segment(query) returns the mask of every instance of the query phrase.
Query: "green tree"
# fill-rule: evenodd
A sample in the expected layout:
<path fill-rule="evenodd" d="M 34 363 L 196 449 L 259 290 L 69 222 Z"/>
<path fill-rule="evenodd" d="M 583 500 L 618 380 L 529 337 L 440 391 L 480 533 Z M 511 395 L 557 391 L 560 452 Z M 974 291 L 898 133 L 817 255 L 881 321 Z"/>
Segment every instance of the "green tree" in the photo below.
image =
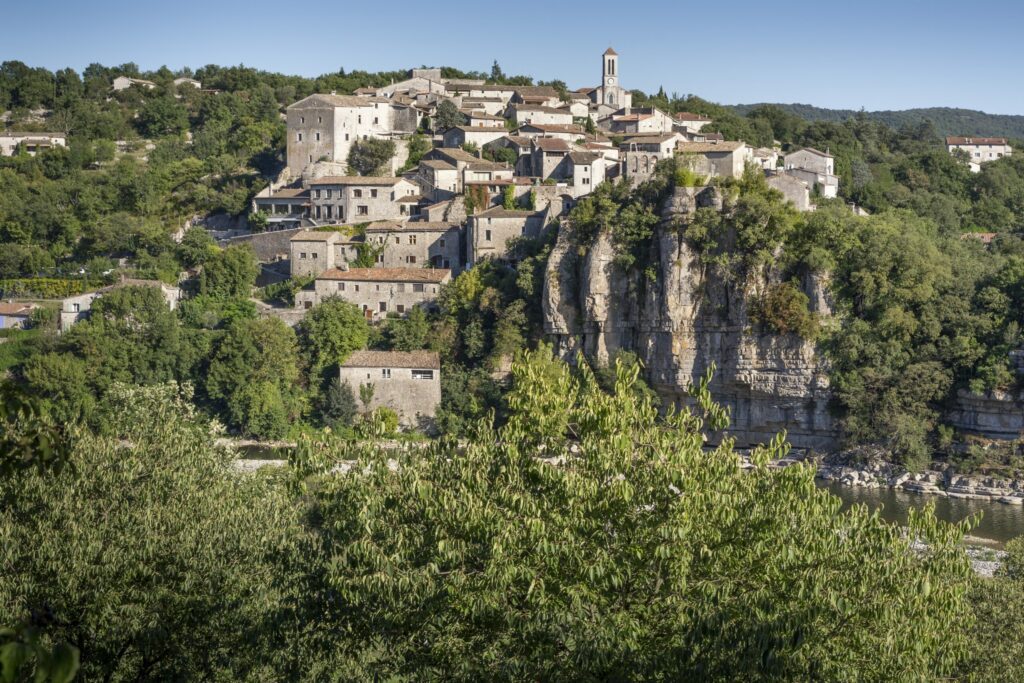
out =
<path fill-rule="evenodd" d="M 271 558 L 289 553 L 299 538 L 298 520 L 282 488 L 259 476 L 242 476 L 231 466 L 235 454 L 213 445 L 215 434 L 189 404 L 189 397 L 172 384 L 143 388 L 118 385 L 110 391 L 109 436 L 77 432 L 72 457 L 76 466 L 51 475 L 28 471 L 0 481 L 0 564 L 5 568 L 0 587 L 0 612 L 15 619 L 34 617 L 44 623 L 47 638 L 73 644 L 81 651 L 81 680 L 230 680 L 266 678 L 276 650 L 282 651 L 274 626 L 286 587 Z"/>
<path fill-rule="evenodd" d="M 280 438 L 289 423 L 300 415 L 304 396 L 299 383 L 298 347 L 294 331 L 277 318 L 236 320 L 228 329 L 211 358 L 205 384 L 209 397 L 225 410 L 230 424 L 246 433 L 263 438 Z"/>
<path fill-rule="evenodd" d="M 251 296 L 259 268 L 255 255 L 251 247 L 247 244 L 230 246 L 207 257 L 200 275 L 200 293 L 217 298 L 247 298 Z"/>
<path fill-rule="evenodd" d="M 185 232 L 178 246 L 178 258 L 186 268 L 192 268 L 202 265 L 212 256 L 216 253 L 216 243 L 205 229 L 197 227 L 192 227 Z"/>
<path fill-rule="evenodd" d="M 138 123 L 143 134 L 153 138 L 179 134 L 188 129 L 188 114 L 185 108 L 171 96 L 162 96 L 150 100 L 139 110 Z"/>
<path fill-rule="evenodd" d="M 452 100 L 444 100 L 437 105 L 434 120 L 434 127 L 437 132 L 443 132 L 451 128 L 465 124 L 465 117 Z"/>
<path fill-rule="evenodd" d="M 347 382 L 342 382 L 339 377 L 333 377 L 328 384 L 321 400 L 320 412 L 324 423 L 336 430 L 350 427 L 354 424 L 358 411 L 356 400 L 351 385 Z"/>
<path fill-rule="evenodd" d="M 744 473 L 729 441 L 705 450 L 702 425 L 723 425 L 723 413 L 700 388 L 694 392 L 700 411 L 670 413 L 662 424 L 652 403 L 632 388 L 637 374 L 620 366 L 614 394 L 604 393 L 584 367 L 578 377 L 542 350 L 514 366 L 509 420 L 499 431 L 482 422 L 465 447 L 442 441 L 417 450 L 345 449 L 304 441 L 295 457 L 296 473 L 311 492 L 326 555 L 346 559 L 324 568 L 324 582 L 333 587 L 344 610 L 324 614 L 323 634 L 345 634 L 333 642 L 356 658 L 375 652 L 379 677 L 432 676 L 449 680 L 913 680 L 951 674 L 966 648 L 965 630 L 950 625 L 970 624 L 964 595 L 971 571 L 959 543 L 963 528 L 941 524 L 929 513 L 915 516 L 906 535 L 859 506 L 843 512 L 838 500 L 816 486 L 810 467 L 771 468 L 768 461 L 786 452 L 781 438 L 753 452 L 754 469 Z M 317 475 L 358 454 L 357 476 Z"/>
<path fill-rule="evenodd" d="M 387 338 L 392 349 L 400 351 L 413 351 L 425 348 L 428 344 L 430 332 L 430 325 L 426 315 L 421 307 L 414 306 L 404 319 L 396 319 L 388 321 L 387 330 Z"/>
<path fill-rule="evenodd" d="M 349 171 L 362 176 L 381 176 L 389 172 L 389 163 L 394 158 L 396 151 L 395 141 L 373 138 L 357 141 L 352 146 L 347 160 Z"/>
<path fill-rule="evenodd" d="M 299 328 L 303 352 L 309 362 L 310 371 L 315 378 L 326 371 L 332 372 L 354 351 L 364 348 L 369 340 L 369 326 L 365 317 L 357 306 L 336 297 L 328 297 L 307 312 Z"/>

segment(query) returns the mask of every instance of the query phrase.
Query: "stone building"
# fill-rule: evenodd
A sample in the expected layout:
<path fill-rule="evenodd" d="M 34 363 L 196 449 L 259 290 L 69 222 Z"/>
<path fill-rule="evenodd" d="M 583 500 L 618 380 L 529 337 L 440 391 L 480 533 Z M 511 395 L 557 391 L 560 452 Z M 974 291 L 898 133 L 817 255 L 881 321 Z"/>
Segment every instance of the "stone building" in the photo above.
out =
<path fill-rule="evenodd" d="M 946 141 L 947 150 L 951 153 L 957 150 L 961 150 L 967 153 L 969 166 L 972 172 L 979 172 L 982 163 L 1012 155 L 1012 148 L 1008 143 L 1006 138 L 988 137 L 975 137 L 947 136 Z"/>
<path fill-rule="evenodd" d="M 454 276 L 460 272 L 462 259 L 462 240 L 463 230 L 461 225 L 449 222 L 412 221 L 408 222 L 377 222 L 366 227 L 365 237 L 367 244 L 384 248 L 377 256 L 377 267 L 388 268 L 417 267 L 428 265 L 434 268 L 449 269 Z"/>
<path fill-rule="evenodd" d="M 615 108 L 627 108 L 631 106 L 632 96 L 630 92 L 619 85 L 619 67 L 618 63 L 619 57 L 610 46 L 602 56 L 602 75 L 601 84 L 588 92 L 593 103 L 606 105 Z"/>
<path fill-rule="evenodd" d="M 253 210 L 266 214 L 268 219 L 268 228 L 272 230 L 287 229 L 299 226 L 303 220 L 310 216 L 310 192 L 307 188 L 295 187 L 280 188 L 275 191 L 271 185 L 258 192 L 253 201 Z"/>
<path fill-rule="evenodd" d="M 753 160 L 750 148 L 743 141 L 716 141 L 714 142 L 681 142 L 676 145 L 676 153 L 695 173 L 706 176 L 720 176 L 737 178 L 743 175 L 747 162 Z"/>
<path fill-rule="evenodd" d="M 398 351 L 377 351 L 361 350 L 353 353 L 339 366 L 339 379 L 350 386 L 355 398 L 360 401 L 360 387 L 372 387 L 372 397 L 364 408 L 371 410 L 382 407 L 392 409 L 398 416 L 400 425 L 428 430 L 432 429 L 432 420 L 441 401 L 440 362 L 438 353 L 427 351 L 402 352 Z"/>
<path fill-rule="evenodd" d="M 116 91 L 125 90 L 131 87 L 139 87 L 150 90 L 157 88 L 156 83 L 148 80 L 128 77 L 126 76 L 118 76 L 112 80 L 112 90 Z"/>
<path fill-rule="evenodd" d="M 564 125 L 573 125 L 573 114 L 567 109 L 524 104 L 518 104 L 511 107 L 512 118 L 519 124 Z"/>
<path fill-rule="evenodd" d="M 681 136 L 677 133 L 663 133 L 659 134 L 638 135 L 627 137 L 619 147 L 619 154 L 621 174 L 634 183 L 644 181 L 652 176 L 658 161 L 672 156 L 681 140 Z"/>
<path fill-rule="evenodd" d="M 830 198 L 836 197 L 838 193 L 839 178 L 834 174 L 834 159 L 831 154 L 811 148 L 805 148 L 786 154 L 783 158 L 785 172 L 808 183 L 810 187 L 823 197 Z"/>
<path fill-rule="evenodd" d="M 0 132 L 0 156 L 13 156 L 21 151 L 33 156 L 38 152 L 55 147 L 66 147 L 66 136 L 62 133 L 11 132 Z"/>
<path fill-rule="evenodd" d="M 468 144 L 481 148 L 485 145 L 508 135 L 502 123 L 500 127 L 472 126 L 456 126 L 445 131 L 442 140 L 443 148 L 458 148 Z"/>
<path fill-rule="evenodd" d="M 674 128 L 673 119 L 660 110 L 654 107 L 642 107 L 638 108 L 625 108 L 598 123 L 607 126 L 610 131 L 614 133 L 638 134 L 649 133 L 655 134 L 672 132 Z"/>
<path fill-rule="evenodd" d="M 539 137 L 533 139 L 531 149 L 531 175 L 543 179 L 561 180 L 571 177 L 572 171 L 569 156 L 571 149 L 569 145 L 565 140 L 559 138 Z"/>
<path fill-rule="evenodd" d="M 768 173 L 766 181 L 769 186 L 777 190 L 800 211 L 809 211 L 814 208 L 811 202 L 810 186 L 803 180 L 788 174 L 773 171 Z"/>
<path fill-rule="evenodd" d="M 354 268 L 346 270 L 335 268 L 321 272 L 314 281 L 313 288 L 297 292 L 295 299 L 297 308 L 310 309 L 324 299 L 334 296 L 354 304 L 362 310 L 368 319 L 373 321 L 385 319 L 389 313 L 404 315 L 414 307 L 434 308 L 441 286 L 451 281 L 451 270 L 419 267 L 398 268 Z"/>
<path fill-rule="evenodd" d="M 590 193 L 607 178 L 608 169 L 616 163 L 608 160 L 600 153 L 592 152 L 571 152 L 569 156 L 573 196 L 577 198 L 584 196 Z"/>
<path fill-rule="evenodd" d="M 584 128 L 577 124 L 541 124 L 529 123 L 521 126 L 515 130 L 516 136 L 525 137 L 554 137 L 562 139 L 568 142 L 575 142 L 581 139 L 588 138 Z"/>
<path fill-rule="evenodd" d="M 349 176 L 326 176 L 310 182 L 311 219 L 318 222 L 361 223 L 382 220 L 400 220 L 409 218 L 409 205 L 399 200 L 420 195 L 420 189 L 418 185 L 403 177 Z"/>
<path fill-rule="evenodd" d="M 0 329 L 23 328 L 27 326 L 31 318 L 32 313 L 40 307 L 36 304 L 28 303 L 4 302 L 0 302 Z"/>
<path fill-rule="evenodd" d="M 467 223 L 467 239 L 469 246 L 468 266 L 474 265 L 484 259 L 506 259 L 508 255 L 508 246 L 511 239 L 522 237 L 534 238 L 538 236 L 545 225 L 547 212 L 526 210 L 508 210 L 501 207 L 495 207 L 469 217 Z"/>
<path fill-rule="evenodd" d="M 125 278 L 116 283 L 97 290 L 65 298 L 61 303 L 61 308 L 58 323 L 58 332 L 63 333 L 79 321 L 87 317 L 94 301 L 106 294 L 117 289 L 130 286 L 143 287 L 155 287 L 160 289 L 168 306 L 172 310 L 176 309 L 182 291 L 177 287 L 171 286 L 159 281 L 134 279 Z"/>
<path fill-rule="evenodd" d="M 704 127 L 713 121 L 709 118 L 701 115 L 688 112 L 677 112 L 672 117 L 674 129 L 688 136 L 692 134 L 699 133 Z"/>
<path fill-rule="evenodd" d="M 310 165 L 323 160 L 347 165 L 349 152 L 354 142 L 371 138 L 392 139 L 408 136 L 416 131 L 420 117 L 415 107 L 385 98 L 313 94 L 289 106 L 286 111 L 287 129 L 287 163 L 294 176 Z"/>

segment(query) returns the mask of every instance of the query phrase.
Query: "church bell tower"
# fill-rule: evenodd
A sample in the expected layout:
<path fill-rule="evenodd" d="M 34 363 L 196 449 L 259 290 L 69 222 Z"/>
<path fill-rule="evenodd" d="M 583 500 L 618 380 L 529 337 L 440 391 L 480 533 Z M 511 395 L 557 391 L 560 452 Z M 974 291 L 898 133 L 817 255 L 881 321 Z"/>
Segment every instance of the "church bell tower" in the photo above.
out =
<path fill-rule="evenodd" d="M 606 90 L 610 89 L 614 89 L 618 87 L 618 54 L 610 47 L 603 53 L 602 64 L 602 85 Z"/>

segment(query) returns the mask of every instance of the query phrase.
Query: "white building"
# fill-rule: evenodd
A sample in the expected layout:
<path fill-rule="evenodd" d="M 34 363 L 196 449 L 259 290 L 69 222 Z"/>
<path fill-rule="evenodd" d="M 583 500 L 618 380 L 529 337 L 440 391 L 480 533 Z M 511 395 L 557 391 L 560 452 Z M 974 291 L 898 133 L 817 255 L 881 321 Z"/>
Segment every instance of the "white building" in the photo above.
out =
<path fill-rule="evenodd" d="M 619 74 L 618 55 L 610 46 L 602 56 L 602 77 L 601 84 L 588 92 L 593 103 L 606 105 L 617 109 L 630 107 L 632 100 L 631 93 L 619 85 Z"/>
<path fill-rule="evenodd" d="M 950 136 L 946 138 L 947 150 L 951 153 L 957 150 L 961 150 L 967 153 L 970 170 L 975 173 L 980 171 L 981 164 L 1001 158 L 1012 154 L 1012 149 L 1006 138 L 974 137 Z"/>
<path fill-rule="evenodd" d="M 38 152 L 55 147 L 66 147 L 66 136 L 61 133 L 9 132 L 0 132 L 0 156 L 13 156 L 23 149 L 28 154 L 33 156 Z"/>
<path fill-rule="evenodd" d="M 810 148 L 804 148 L 787 154 L 783 156 L 784 169 L 786 173 L 806 182 L 824 198 L 835 198 L 838 194 L 839 179 L 834 172 L 834 157 L 829 153 Z"/>

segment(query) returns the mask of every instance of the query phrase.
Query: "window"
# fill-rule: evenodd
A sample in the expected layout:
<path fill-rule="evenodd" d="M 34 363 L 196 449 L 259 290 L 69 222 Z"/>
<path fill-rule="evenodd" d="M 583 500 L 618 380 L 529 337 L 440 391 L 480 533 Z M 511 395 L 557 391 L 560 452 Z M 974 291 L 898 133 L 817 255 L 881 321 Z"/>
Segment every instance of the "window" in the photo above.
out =
<path fill-rule="evenodd" d="M 450 268 L 450 263 L 449 259 L 443 259 L 442 262 L 442 267 L 445 268 Z"/>
<path fill-rule="evenodd" d="M 358 198 L 362 198 L 362 190 L 360 189 L 354 189 L 353 192 L 353 197 Z"/>
<path fill-rule="evenodd" d="M 397 312 L 400 313 L 404 313 L 405 311 L 405 306 L 399 303 L 396 307 Z"/>
<path fill-rule="evenodd" d="M 308 310 L 312 308 L 312 302 L 310 301 L 304 301 L 304 309 Z"/>
<path fill-rule="evenodd" d="M 311 163 L 313 162 L 313 158 L 312 155 L 309 155 L 308 158 L 309 163 Z"/>
<path fill-rule="evenodd" d="M 397 286 L 397 292 L 402 293 L 406 292 L 405 291 L 405 283 L 398 283 Z"/>
<path fill-rule="evenodd" d="M 355 284 L 354 286 L 354 290 L 355 292 L 359 292 L 360 291 L 360 287 L 359 284 Z"/>
<path fill-rule="evenodd" d="M 373 123 L 376 124 L 380 123 L 379 122 L 379 118 L 378 117 L 374 117 Z"/>
<path fill-rule="evenodd" d="M 328 219 L 332 218 L 332 211 L 333 207 L 330 205 L 326 205 L 325 208 L 325 217 Z"/>
<path fill-rule="evenodd" d="M 304 117 L 300 116 L 300 124 L 304 124 L 305 120 Z"/>
<path fill-rule="evenodd" d="M 349 135 L 347 132 L 345 135 L 345 141 L 349 141 Z"/>
<path fill-rule="evenodd" d="M 332 189 L 328 188 L 326 191 L 326 197 L 327 199 L 331 199 L 332 197 Z"/>
<path fill-rule="evenodd" d="M 362 123 L 362 118 L 360 114 L 357 118 L 357 123 L 360 124 Z"/>
<path fill-rule="evenodd" d="M 408 240 L 410 245 L 415 245 L 417 239 L 416 235 L 409 235 Z"/>
<path fill-rule="evenodd" d="M 414 283 L 413 286 L 413 292 L 417 293 L 421 293 L 424 292 L 424 285 L 421 283 Z"/>
<path fill-rule="evenodd" d="M 382 368 L 381 371 L 381 375 L 382 379 L 391 379 L 391 369 L 389 368 Z"/>
<path fill-rule="evenodd" d="M 318 204 L 315 208 L 315 216 L 318 220 L 321 216 L 321 208 Z"/>
<path fill-rule="evenodd" d="M 301 252 L 300 255 L 300 259 L 305 259 L 307 258 L 307 254 L 305 252 Z"/>
<path fill-rule="evenodd" d="M 317 121 L 318 123 L 322 123 L 322 117 L 320 116 L 318 116 Z"/>
<path fill-rule="evenodd" d="M 320 141 L 321 140 L 321 136 L 320 132 L 316 132 L 315 135 L 315 139 L 316 141 Z"/>
<path fill-rule="evenodd" d="M 78 303 L 74 303 L 73 305 L 72 303 L 72 308 L 73 312 L 80 312 L 80 304 Z"/>
<path fill-rule="evenodd" d="M 303 138 L 303 134 L 300 132 L 299 132 L 295 135 L 297 135 L 297 140 L 298 142 L 302 142 Z"/>
<path fill-rule="evenodd" d="M 376 262 L 379 263 L 384 263 L 384 258 L 383 254 L 378 254 L 376 258 Z"/>
<path fill-rule="evenodd" d="M 406 262 L 409 264 L 415 264 L 416 262 L 416 256 L 412 255 L 408 255 L 406 258 Z"/>
<path fill-rule="evenodd" d="M 433 370 L 415 370 L 415 369 L 411 371 L 413 380 L 433 380 Z"/>
<path fill-rule="evenodd" d="M 371 188 L 370 193 L 371 198 L 377 198 L 378 196 L 378 190 L 376 189 L 372 189 Z"/>
<path fill-rule="evenodd" d="M 313 191 L 313 197 L 318 200 L 321 196 L 321 192 L 318 188 Z"/>
<path fill-rule="evenodd" d="M 358 206 L 357 207 L 357 215 L 361 216 L 365 216 L 368 215 L 368 206 L 362 205 Z"/>
<path fill-rule="evenodd" d="M 388 312 L 387 311 L 387 303 L 385 302 L 379 302 L 379 312 L 384 313 Z"/>
<path fill-rule="evenodd" d="M 318 253 L 314 252 L 311 253 L 311 258 L 315 260 L 318 259 Z"/>
<path fill-rule="evenodd" d="M 400 244 L 400 236 L 396 235 L 395 238 L 395 242 L 396 244 Z"/>
<path fill-rule="evenodd" d="M 342 292 L 345 291 L 345 284 L 344 282 L 340 282 L 338 283 L 337 284 L 337 290 Z"/>
<path fill-rule="evenodd" d="M 446 244 L 446 242 L 444 238 L 440 239 L 438 243 L 439 245 L 439 247 L 444 248 Z"/>
<path fill-rule="evenodd" d="M 491 230 L 486 230 L 485 233 L 485 241 L 491 241 L 492 237 L 492 235 Z"/>

